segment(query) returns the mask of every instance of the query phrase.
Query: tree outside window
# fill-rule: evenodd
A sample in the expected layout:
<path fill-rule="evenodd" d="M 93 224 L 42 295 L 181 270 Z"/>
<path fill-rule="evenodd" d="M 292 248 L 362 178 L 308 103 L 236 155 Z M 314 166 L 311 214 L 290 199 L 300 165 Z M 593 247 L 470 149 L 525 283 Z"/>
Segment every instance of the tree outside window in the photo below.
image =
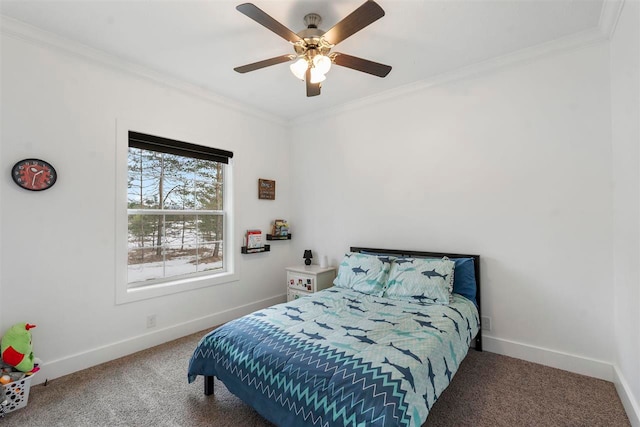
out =
<path fill-rule="evenodd" d="M 225 211 L 224 201 L 224 164 L 220 162 L 138 148 L 129 146 L 128 155 L 128 287 L 133 288 L 178 278 L 226 270 L 223 256 Z"/>

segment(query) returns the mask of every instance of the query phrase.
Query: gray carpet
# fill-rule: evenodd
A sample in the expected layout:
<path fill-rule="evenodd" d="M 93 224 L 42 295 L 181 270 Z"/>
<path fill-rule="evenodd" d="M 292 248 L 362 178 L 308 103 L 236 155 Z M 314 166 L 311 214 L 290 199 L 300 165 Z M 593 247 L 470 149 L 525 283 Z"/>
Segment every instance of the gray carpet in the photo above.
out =
<path fill-rule="evenodd" d="M 203 396 L 203 381 L 201 377 L 193 384 L 187 384 L 186 371 L 189 358 L 203 331 L 166 344 L 52 381 L 46 386 L 40 385 L 32 387 L 27 407 L 8 414 L 0 423 L 1 427 L 20 426 L 46 427 L 61 426 L 222 426 L 273 426 L 228 391 L 223 384 L 216 380 L 215 396 Z M 630 426 L 613 384 L 607 382 L 491 353 L 471 350 L 449 387 L 434 406 L 424 427 L 451 426 Z"/>

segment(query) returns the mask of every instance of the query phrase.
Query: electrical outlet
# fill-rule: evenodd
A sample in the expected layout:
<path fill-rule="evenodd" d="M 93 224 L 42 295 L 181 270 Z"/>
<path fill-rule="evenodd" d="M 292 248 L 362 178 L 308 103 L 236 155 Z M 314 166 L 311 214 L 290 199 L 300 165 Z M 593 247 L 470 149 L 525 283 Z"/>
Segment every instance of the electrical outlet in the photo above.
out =
<path fill-rule="evenodd" d="M 491 318 L 489 317 L 482 316 L 481 319 L 481 329 L 485 331 L 491 331 Z"/>
<path fill-rule="evenodd" d="M 147 328 L 152 328 L 156 326 L 156 315 L 154 314 L 147 316 Z"/>

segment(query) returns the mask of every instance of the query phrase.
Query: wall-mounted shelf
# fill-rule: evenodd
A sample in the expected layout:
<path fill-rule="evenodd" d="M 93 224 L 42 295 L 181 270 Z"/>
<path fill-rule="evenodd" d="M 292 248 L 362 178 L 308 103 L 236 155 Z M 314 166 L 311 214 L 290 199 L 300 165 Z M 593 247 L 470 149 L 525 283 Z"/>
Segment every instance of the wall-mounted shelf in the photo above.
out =
<path fill-rule="evenodd" d="M 271 234 L 267 234 L 266 236 L 267 240 L 291 240 L 292 236 L 291 234 L 287 234 L 286 236 L 275 236 Z"/>
<path fill-rule="evenodd" d="M 270 245 L 265 245 L 259 248 L 253 248 L 249 249 L 245 246 L 241 246 L 241 253 L 244 254 L 249 254 L 265 252 L 270 252 Z"/>

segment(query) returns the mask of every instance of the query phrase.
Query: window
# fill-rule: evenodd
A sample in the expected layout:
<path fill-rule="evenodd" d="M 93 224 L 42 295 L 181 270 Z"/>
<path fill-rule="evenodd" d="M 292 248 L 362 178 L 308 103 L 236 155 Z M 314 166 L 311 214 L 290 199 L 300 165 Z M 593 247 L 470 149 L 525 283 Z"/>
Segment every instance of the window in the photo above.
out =
<path fill-rule="evenodd" d="M 126 208 L 126 285 L 118 293 L 120 302 L 130 301 L 133 294 L 138 293 L 133 299 L 140 299 L 218 283 L 224 278 L 234 274 L 230 249 L 230 196 L 229 162 L 234 153 L 226 151 L 136 132 L 127 131 L 126 186 L 127 195 Z"/>

